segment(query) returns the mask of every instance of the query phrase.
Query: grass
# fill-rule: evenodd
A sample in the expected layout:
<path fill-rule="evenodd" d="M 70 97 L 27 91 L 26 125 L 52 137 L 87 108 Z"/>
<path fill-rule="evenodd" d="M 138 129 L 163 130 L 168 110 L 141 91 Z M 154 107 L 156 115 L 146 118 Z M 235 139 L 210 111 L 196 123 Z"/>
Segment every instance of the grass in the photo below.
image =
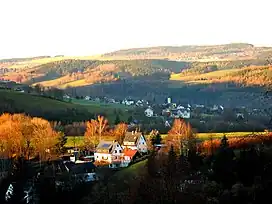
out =
<path fill-rule="evenodd" d="M 119 171 L 113 175 L 110 179 L 110 181 L 121 181 L 132 180 L 136 179 L 139 174 L 141 174 L 146 164 L 147 160 L 143 160 L 124 169 L 120 171 Z"/>
<path fill-rule="evenodd" d="M 201 74 L 193 74 L 185 75 L 177 74 L 173 74 L 170 76 L 170 80 L 175 81 L 183 81 L 189 83 L 212 83 L 212 80 L 220 78 L 225 77 L 230 74 L 242 70 L 240 69 L 230 69 L 226 70 L 220 70 L 207 73 Z M 201 79 L 205 79 L 206 80 L 201 80 Z"/>
<path fill-rule="evenodd" d="M 107 118 L 110 122 L 114 122 L 116 115 L 117 111 L 121 120 L 127 120 L 128 117 L 126 111 L 120 106 L 114 106 L 115 104 L 111 106 L 110 104 L 104 105 L 90 103 L 83 105 L 83 100 L 75 100 L 70 103 L 39 96 L 26 93 L 22 93 L 14 91 L 6 90 L 0 90 L 0 104 L 3 106 L 11 106 L 15 110 L 19 110 L 20 112 L 31 113 L 35 110 L 41 110 L 46 112 L 63 111 L 67 111 L 67 109 L 75 109 L 95 114 L 107 113 Z"/>
<path fill-rule="evenodd" d="M 115 173 L 109 180 L 109 189 L 111 192 L 115 192 L 120 193 L 127 191 L 130 188 L 136 183 L 134 182 L 139 182 L 139 177 L 145 173 L 146 171 L 146 164 L 147 160 L 144 160 L 139 162 L 121 170 Z"/>
<path fill-rule="evenodd" d="M 211 135 L 213 139 L 223 138 L 224 134 L 229 138 L 234 137 L 243 137 L 248 136 L 254 134 L 267 134 L 264 132 L 230 132 L 228 133 L 197 133 L 197 138 L 200 140 L 208 140 Z M 67 140 L 66 147 L 73 147 L 74 145 L 74 141 L 75 139 L 75 143 L 76 147 L 80 147 L 84 145 L 84 136 L 68 136 Z M 164 138 L 168 135 L 164 134 L 163 133 L 162 138 Z M 112 138 L 106 138 L 106 140 L 112 140 Z"/>
<path fill-rule="evenodd" d="M 116 108 L 120 108 L 125 110 L 132 109 L 132 107 L 128 106 L 127 106 L 123 104 L 102 103 L 88 100 L 76 99 L 72 99 L 72 103 L 86 106 L 90 105 L 92 106 L 101 107 L 114 108 L 112 109 Z"/>

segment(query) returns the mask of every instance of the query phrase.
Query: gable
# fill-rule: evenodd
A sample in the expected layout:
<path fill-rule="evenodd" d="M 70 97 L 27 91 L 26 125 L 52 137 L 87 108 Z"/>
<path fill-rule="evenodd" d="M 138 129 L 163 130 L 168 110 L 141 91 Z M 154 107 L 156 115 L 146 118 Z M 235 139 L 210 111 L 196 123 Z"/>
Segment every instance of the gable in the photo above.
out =
<path fill-rule="evenodd" d="M 146 141 L 143 135 L 142 134 L 139 138 L 138 142 L 136 143 L 139 145 L 146 145 Z"/>
<path fill-rule="evenodd" d="M 116 143 L 113 147 L 111 153 L 120 153 L 120 151 L 123 152 L 123 149 L 119 143 Z"/>

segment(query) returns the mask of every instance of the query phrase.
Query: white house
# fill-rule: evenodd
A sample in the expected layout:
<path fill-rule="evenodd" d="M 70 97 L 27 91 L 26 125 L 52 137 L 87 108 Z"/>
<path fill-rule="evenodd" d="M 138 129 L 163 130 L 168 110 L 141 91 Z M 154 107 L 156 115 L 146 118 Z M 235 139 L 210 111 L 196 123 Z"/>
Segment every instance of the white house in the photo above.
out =
<path fill-rule="evenodd" d="M 185 107 L 181 105 L 178 105 L 177 109 L 185 109 Z"/>
<path fill-rule="evenodd" d="M 121 145 L 118 142 L 114 141 L 115 142 L 109 141 L 100 141 L 100 142 L 97 147 L 95 152 L 94 155 L 95 162 L 103 162 L 108 163 L 110 167 L 117 167 L 121 165 L 121 162 L 123 158 L 123 149 Z"/>
<path fill-rule="evenodd" d="M 130 105 L 134 105 L 134 101 L 132 100 L 128 100 L 126 99 L 122 101 L 122 104 L 130 106 Z"/>
<path fill-rule="evenodd" d="M 85 100 L 90 100 L 90 96 L 85 96 Z"/>
<path fill-rule="evenodd" d="M 165 127 L 171 127 L 170 123 L 168 122 L 170 121 L 165 121 Z"/>
<path fill-rule="evenodd" d="M 148 150 L 146 141 L 142 133 L 140 132 L 133 131 L 131 132 L 127 132 L 124 139 L 122 148 L 123 147 L 124 148 L 135 150 L 137 150 L 141 153 L 147 153 Z"/>
<path fill-rule="evenodd" d="M 65 99 L 69 99 L 72 98 L 68 95 L 66 94 L 62 97 Z"/>
<path fill-rule="evenodd" d="M 191 109 L 174 109 L 176 110 L 172 110 L 171 113 L 171 117 L 176 118 L 186 118 L 186 119 L 190 118 L 191 115 L 190 110 Z"/>
<path fill-rule="evenodd" d="M 143 100 L 139 100 L 136 102 L 136 106 L 143 106 L 144 104 Z"/>
<path fill-rule="evenodd" d="M 154 113 L 153 109 L 150 107 L 148 107 L 144 112 L 146 117 L 153 117 Z"/>

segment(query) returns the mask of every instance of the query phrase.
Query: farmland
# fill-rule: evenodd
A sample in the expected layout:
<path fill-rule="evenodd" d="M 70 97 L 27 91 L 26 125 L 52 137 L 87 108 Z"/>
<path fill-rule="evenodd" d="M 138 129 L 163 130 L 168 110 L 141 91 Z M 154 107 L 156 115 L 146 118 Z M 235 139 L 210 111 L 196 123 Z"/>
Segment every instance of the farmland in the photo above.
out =
<path fill-rule="evenodd" d="M 228 138 L 243 137 L 254 135 L 265 134 L 265 132 L 231 132 L 227 133 L 197 133 L 197 137 L 200 141 L 207 140 L 212 137 L 214 139 L 222 138 L 225 134 Z M 80 147 L 84 145 L 84 136 L 69 136 L 67 140 L 66 147 L 72 147 L 75 145 L 76 147 Z M 113 139 L 108 137 L 104 139 L 107 140 L 111 140 Z M 164 134 L 163 133 L 162 138 L 164 138 L 168 135 Z"/>

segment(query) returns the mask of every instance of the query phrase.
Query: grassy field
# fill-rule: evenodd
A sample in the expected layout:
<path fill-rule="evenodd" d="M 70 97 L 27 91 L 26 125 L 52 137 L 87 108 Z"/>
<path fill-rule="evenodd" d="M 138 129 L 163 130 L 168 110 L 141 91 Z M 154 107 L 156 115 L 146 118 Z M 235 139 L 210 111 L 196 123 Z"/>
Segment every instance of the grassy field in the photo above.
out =
<path fill-rule="evenodd" d="M 207 73 L 201 74 L 197 74 L 189 75 L 191 74 L 184 76 L 186 75 L 177 74 L 173 74 L 170 76 L 170 80 L 175 81 L 182 81 L 188 83 L 212 83 L 213 80 L 216 79 L 224 77 L 227 77 L 229 74 L 234 73 L 240 71 L 240 69 L 229 69 L 227 70 L 220 70 Z M 206 80 L 203 80 L 204 79 Z"/>
<path fill-rule="evenodd" d="M 103 103 L 87 100 L 77 99 L 72 99 L 72 103 L 86 106 L 90 105 L 94 107 L 94 106 L 97 107 L 101 108 L 102 107 L 106 107 L 110 109 L 113 108 L 111 109 L 118 108 L 126 110 L 131 109 L 132 109 L 132 107 L 121 104 Z"/>
<path fill-rule="evenodd" d="M 197 133 L 197 138 L 200 140 L 206 140 L 210 138 L 212 136 L 213 139 L 223 138 L 224 134 L 229 138 L 234 137 L 243 137 L 248 136 L 254 134 L 267 134 L 264 132 L 231 132 L 229 133 Z M 76 148 L 77 147 L 80 147 L 84 145 L 84 136 L 69 136 L 67 140 L 66 146 L 69 147 L 73 147 L 75 143 Z M 112 138 L 105 138 L 105 140 L 112 140 Z M 168 135 L 165 134 L 161 136 L 164 138 Z"/>
<path fill-rule="evenodd" d="M 107 114 L 107 118 L 110 122 L 114 122 L 116 116 L 116 112 L 118 112 L 121 120 L 127 120 L 128 116 L 124 108 L 120 106 L 118 106 L 107 104 L 104 105 L 92 103 L 84 104 L 83 103 L 84 100 L 75 100 L 70 103 L 62 101 L 52 99 L 30 94 L 6 90 L 0 90 L 0 105 L 4 107 L 5 106 L 10 106 L 14 109 L 20 112 L 31 113 L 35 110 L 41 110 L 45 112 L 63 111 L 67 111 L 67 109 L 76 109 L 82 111 L 86 111 L 93 114 L 105 113 Z"/>

